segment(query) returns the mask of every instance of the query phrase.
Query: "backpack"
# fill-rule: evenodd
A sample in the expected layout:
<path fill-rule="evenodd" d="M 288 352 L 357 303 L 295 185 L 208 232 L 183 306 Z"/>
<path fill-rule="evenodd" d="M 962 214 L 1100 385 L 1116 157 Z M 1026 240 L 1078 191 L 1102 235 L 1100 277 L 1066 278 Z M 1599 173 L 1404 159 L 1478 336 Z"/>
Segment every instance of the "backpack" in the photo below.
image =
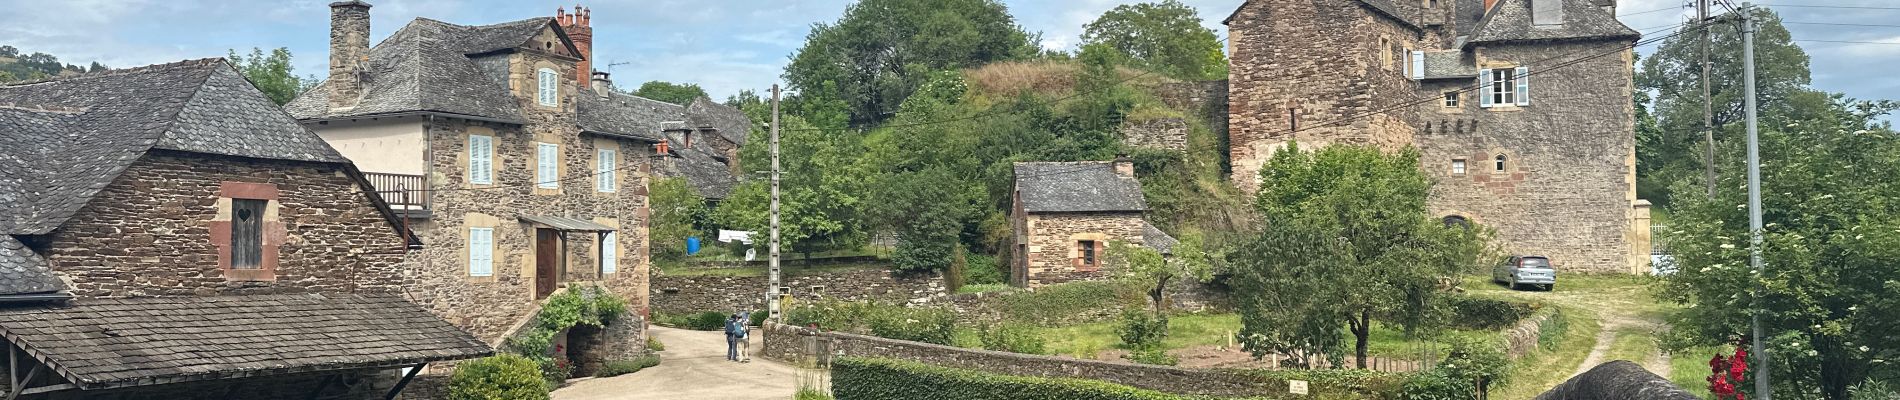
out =
<path fill-rule="evenodd" d="M 747 338 L 749 327 L 747 327 L 743 321 L 735 323 L 734 335 L 739 338 L 743 339 Z"/>

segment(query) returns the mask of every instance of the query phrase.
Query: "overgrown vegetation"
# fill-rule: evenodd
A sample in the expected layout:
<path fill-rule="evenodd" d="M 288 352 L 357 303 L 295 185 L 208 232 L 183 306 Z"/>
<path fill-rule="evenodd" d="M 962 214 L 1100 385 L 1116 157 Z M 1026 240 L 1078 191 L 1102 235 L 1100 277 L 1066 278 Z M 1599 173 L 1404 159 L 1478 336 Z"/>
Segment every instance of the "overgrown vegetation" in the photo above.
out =
<path fill-rule="evenodd" d="M 643 369 L 659 365 L 661 360 L 658 356 L 652 355 L 647 355 L 631 360 L 613 361 L 609 361 L 604 364 L 600 370 L 596 372 L 595 377 L 612 377 L 637 372 Z"/>
<path fill-rule="evenodd" d="M 686 240 L 690 237 L 704 237 L 704 230 L 699 228 L 707 223 L 708 211 L 705 200 L 685 179 L 676 177 L 656 179 L 649 184 L 649 198 L 651 213 L 649 224 L 650 241 L 654 259 L 676 260 L 686 256 Z"/>
<path fill-rule="evenodd" d="M 1448 318 L 1448 326 L 1458 329 L 1479 330 L 1495 330 L 1506 329 L 1529 317 L 1539 310 L 1534 304 L 1524 302 L 1466 295 L 1444 296 L 1444 306 L 1447 310 L 1444 315 Z"/>
<path fill-rule="evenodd" d="M 707 311 L 684 314 L 671 314 L 655 311 L 652 315 L 656 324 L 677 328 L 702 331 L 718 331 L 723 329 L 726 321 L 732 314 L 716 311 Z"/>
<path fill-rule="evenodd" d="M 1507 376 L 1510 361 L 1495 342 L 1480 341 L 1463 338 L 1454 338 L 1450 343 L 1450 353 L 1431 370 L 1414 375 L 1405 385 L 1402 398 L 1408 400 L 1434 400 L 1479 399 L 1486 398 L 1490 387 L 1500 384 Z"/>
<path fill-rule="evenodd" d="M 1117 281 L 1095 281 L 1091 282 L 1075 282 L 1041 287 L 1036 290 L 1011 293 L 997 298 L 993 305 L 1007 319 L 1045 326 L 1077 320 L 1077 316 L 1100 314 L 1114 316 L 1117 310 L 1141 307 L 1142 297 L 1139 290 Z"/>
<path fill-rule="evenodd" d="M 574 326 L 582 325 L 600 328 L 626 314 L 628 305 L 624 299 L 598 286 L 574 286 L 563 292 L 550 296 L 543 304 L 542 308 L 522 331 L 504 341 L 502 348 L 505 352 L 525 358 L 536 363 L 549 387 L 557 386 L 572 375 L 572 366 L 564 353 L 553 345 L 555 335 Z"/>
<path fill-rule="evenodd" d="M 979 330 L 980 341 L 984 349 L 1029 354 L 1043 354 L 1047 343 L 1034 326 L 1012 322 L 1003 323 L 984 327 Z"/>
<path fill-rule="evenodd" d="M 866 301 L 860 302 L 821 301 L 792 306 L 785 313 L 785 323 L 800 326 L 815 325 L 822 329 L 858 333 L 893 339 L 914 341 L 944 345 L 953 345 L 957 334 L 957 326 L 954 311 L 944 308 L 912 308 Z"/>
<path fill-rule="evenodd" d="M 550 384 L 542 377 L 540 368 L 535 361 L 515 354 L 503 354 L 495 356 L 458 363 L 448 385 L 448 400 L 526 400 L 549 399 Z"/>
<path fill-rule="evenodd" d="M 1147 400 L 1193 399 L 1198 397 L 1174 395 L 1092 380 L 1007 376 L 940 367 L 905 361 L 845 357 L 834 360 L 832 367 L 832 391 L 838 400 L 936 399 L 986 400 L 1045 399 Z"/>

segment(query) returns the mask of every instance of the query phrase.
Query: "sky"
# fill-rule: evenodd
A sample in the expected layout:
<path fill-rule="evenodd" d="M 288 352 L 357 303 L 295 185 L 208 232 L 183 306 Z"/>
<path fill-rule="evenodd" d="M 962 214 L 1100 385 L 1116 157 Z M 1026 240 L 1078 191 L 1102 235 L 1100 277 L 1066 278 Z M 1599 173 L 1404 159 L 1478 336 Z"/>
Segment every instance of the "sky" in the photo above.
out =
<path fill-rule="evenodd" d="M 225 55 L 229 49 L 289 47 L 297 75 L 326 74 L 329 0 L 0 0 L 0 44 L 56 55 L 64 62 L 84 65 L 94 60 L 115 68 Z M 852 0 L 589 0 L 595 29 L 594 68 L 611 72 L 616 84 L 630 88 L 649 80 L 697 83 L 718 100 L 744 89 L 762 90 L 777 82 L 788 57 L 801 45 L 812 24 L 834 22 Z M 1865 99 L 1900 99 L 1900 79 L 1891 79 L 1887 65 L 1900 65 L 1900 44 L 1798 42 L 1810 53 L 1815 87 Z M 557 7 L 573 7 L 572 2 L 523 0 L 368 0 L 372 5 L 372 43 L 378 42 L 418 16 L 471 26 L 553 15 Z M 1042 34 L 1042 47 L 1074 50 L 1083 25 L 1114 6 L 1140 0 L 1003 0 L 1023 27 Z M 1890 25 L 1900 19 L 1900 10 L 1772 6 L 1789 22 Z M 1619 17 L 1632 28 L 1648 33 L 1681 22 L 1690 9 L 1680 8 L 1685 0 L 1620 0 Z M 1900 27 L 1805 24 L 1788 24 L 1797 40 L 1863 41 L 1900 43 Z M 1227 34 L 1220 22 L 1243 0 L 1182 0 L 1198 10 L 1206 25 L 1222 38 Z M 1847 6 L 1900 7 L 1897 0 L 1777 0 L 1789 4 Z"/>

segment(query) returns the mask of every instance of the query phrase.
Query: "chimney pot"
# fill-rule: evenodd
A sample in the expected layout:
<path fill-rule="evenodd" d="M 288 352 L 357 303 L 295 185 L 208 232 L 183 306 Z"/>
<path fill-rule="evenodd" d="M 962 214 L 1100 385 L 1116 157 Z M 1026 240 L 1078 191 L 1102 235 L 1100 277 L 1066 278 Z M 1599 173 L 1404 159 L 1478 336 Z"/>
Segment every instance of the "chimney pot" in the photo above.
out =
<path fill-rule="evenodd" d="M 1132 158 L 1128 157 L 1126 153 L 1118 153 L 1112 163 L 1114 168 L 1114 172 L 1118 175 L 1128 177 L 1135 177 L 1133 162 Z"/>
<path fill-rule="evenodd" d="M 580 82 L 589 82 L 591 78 L 592 44 L 592 32 L 589 23 L 591 11 L 578 4 L 574 7 L 573 13 L 556 21 L 574 45 L 580 59 L 576 64 L 575 81 Z"/>

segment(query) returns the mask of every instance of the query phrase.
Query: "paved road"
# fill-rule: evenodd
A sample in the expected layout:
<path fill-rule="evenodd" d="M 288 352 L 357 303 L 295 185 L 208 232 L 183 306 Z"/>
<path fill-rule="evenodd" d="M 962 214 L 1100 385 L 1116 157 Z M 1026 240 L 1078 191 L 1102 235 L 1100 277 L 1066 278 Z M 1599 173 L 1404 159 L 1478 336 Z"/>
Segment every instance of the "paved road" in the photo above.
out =
<path fill-rule="evenodd" d="M 794 394 L 799 373 L 795 367 L 754 357 L 751 363 L 733 363 L 725 360 L 726 346 L 722 332 L 691 331 L 654 326 L 648 333 L 665 345 L 661 365 L 618 377 L 590 379 L 573 383 L 552 393 L 553 400 L 692 400 L 696 399 L 743 400 L 788 400 Z M 760 348 L 759 334 L 752 336 L 752 349 Z"/>

